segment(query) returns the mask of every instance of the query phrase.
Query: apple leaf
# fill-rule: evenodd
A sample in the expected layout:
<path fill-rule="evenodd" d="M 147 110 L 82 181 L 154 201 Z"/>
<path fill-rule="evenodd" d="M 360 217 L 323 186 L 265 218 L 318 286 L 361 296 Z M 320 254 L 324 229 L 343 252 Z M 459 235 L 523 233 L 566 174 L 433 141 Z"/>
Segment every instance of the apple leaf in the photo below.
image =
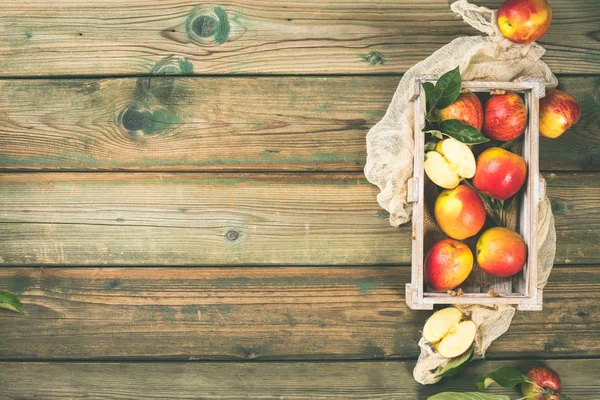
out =
<path fill-rule="evenodd" d="M 472 145 L 484 143 L 489 141 L 489 139 L 482 135 L 477 129 L 470 125 L 465 124 L 455 119 L 451 119 L 440 122 L 439 126 L 440 130 L 446 135 L 466 144 Z"/>
<path fill-rule="evenodd" d="M 513 197 L 508 199 L 503 202 L 502 207 L 503 211 L 508 211 L 511 207 L 514 202 L 515 197 Z"/>
<path fill-rule="evenodd" d="M 510 397 L 506 395 L 495 395 L 483 393 L 474 392 L 468 393 L 445 392 L 433 396 L 429 396 L 427 400 L 510 400 Z"/>
<path fill-rule="evenodd" d="M 438 130 L 433 129 L 425 132 L 426 133 L 430 134 L 434 137 L 441 140 L 443 139 L 443 134 L 442 132 Z"/>
<path fill-rule="evenodd" d="M 433 93 L 435 87 L 433 83 L 429 82 L 426 82 L 422 84 L 426 97 L 426 108 L 428 112 L 431 111 L 432 108 L 430 103 L 432 99 Z"/>
<path fill-rule="evenodd" d="M 24 315 L 24 313 L 21 302 L 19 300 L 16 296 L 10 293 L 6 292 L 0 292 L 0 308 L 4 308 Z"/>
<path fill-rule="evenodd" d="M 504 388 L 512 388 L 526 381 L 527 377 L 524 375 L 517 369 L 513 367 L 503 367 L 493 372 L 492 372 L 486 376 L 482 376 L 475 378 L 474 382 L 481 391 L 485 389 L 494 382 L 503 387 Z"/>
<path fill-rule="evenodd" d="M 434 142 L 427 142 L 424 147 L 425 152 L 433 151 L 435 149 L 436 145 L 436 143 Z"/>
<path fill-rule="evenodd" d="M 430 110 L 433 110 L 434 108 L 441 109 L 445 108 L 452 104 L 458 97 L 460 93 L 462 82 L 458 66 L 456 68 L 442 75 L 436 83 L 433 91 L 431 92 L 430 99 L 427 103 Z M 427 88 L 426 91 L 427 96 Z"/>
<path fill-rule="evenodd" d="M 438 373 L 436 377 L 444 378 L 445 377 L 449 377 L 454 375 L 460 371 L 473 357 L 474 353 L 474 345 L 464 353 L 460 356 L 454 358 L 450 360 L 442 370 Z"/>

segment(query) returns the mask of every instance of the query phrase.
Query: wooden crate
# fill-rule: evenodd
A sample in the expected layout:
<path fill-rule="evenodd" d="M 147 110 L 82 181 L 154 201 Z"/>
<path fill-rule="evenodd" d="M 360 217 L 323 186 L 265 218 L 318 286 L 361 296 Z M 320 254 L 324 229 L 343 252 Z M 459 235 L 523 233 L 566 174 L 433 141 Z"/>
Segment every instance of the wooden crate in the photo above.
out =
<path fill-rule="evenodd" d="M 542 79 L 530 79 L 519 82 L 500 82 L 478 81 L 463 82 L 462 87 L 474 92 L 490 92 L 494 90 L 514 91 L 523 95 L 528 112 L 528 124 L 524 134 L 522 153 L 528 167 L 528 174 L 525 185 L 525 189 L 520 192 L 520 206 L 518 210 L 518 231 L 523 237 L 528 247 L 528 258 L 525 266 L 521 272 L 509 278 L 500 278 L 491 286 L 465 290 L 464 296 L 455 296 L 445 293 L 428 292 L 425 286 L 423 273 L 425 240 L 424 233 L 425 179 L 424 166 L 424 154 L 425 134 L 421 131 L 425 123 L 425 93 L 421 85 L 426 82 L 436 83 L 437 76 L 420 76 L 415 79 L 413 98 L 415 115 L 414 122 L 414 172 L 408 187 L 408 201 L 413 203 L 412 268 L 411 283 L 406 285 L 406 302 L 411 309 L 432 309 L 437 304 L 476 304 L 490 306 L 498 304 L 513 304 L 520 310 L 542 310 L 542 290 L 537 288 L 537 204 L 544 198 L 545 188 L 539 173 L 539 99 L 545 95 L 545 85 Z M 491 296 L 490 291 L 496 293 Z"/>

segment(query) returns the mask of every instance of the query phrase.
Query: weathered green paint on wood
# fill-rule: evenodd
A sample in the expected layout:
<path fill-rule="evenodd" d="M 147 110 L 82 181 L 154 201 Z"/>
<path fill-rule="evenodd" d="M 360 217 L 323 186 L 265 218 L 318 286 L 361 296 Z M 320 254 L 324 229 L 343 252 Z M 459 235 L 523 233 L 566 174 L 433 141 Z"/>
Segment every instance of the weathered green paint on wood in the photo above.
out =
<path fill-rule="evenodd" d="M 186 0 L 165 0 L 160 2 L 132 0 L 107 0 L 87 3 L 62 0 L 24 3 L 20 0 L 3 0 L 0 22 L 0 76 L 18 76 L 147 74 L 158 60 L 170 54 L 188 58 L 193 64 L 196 74 L 274 74 L 285 73 L 302 74 L 345 73 L 362 74 L 403 72 L 455 38 L 482 34 L 455 17 L 446 0 L 396 1 L 342 0 L 285 2 L 252 0 L 218 3 L 208 3 Z M 555 73 L 600 73 L 600 51 L 597 38 L 597 28 L 600 22 L 600 10 L 596 2 L 588 0 L 553 0 L 554 19 L 549 31 L 539 42 L 548 49 L 544 58 Z M 375 68 L 359 58 L 373 51 L 383 54 L 386 61 Z M 498 0 L 478 0 L 476 4 L 497 8 L 502 2 Z"/>
<path fill-rule="evenodd" d="M 545 364 L 558 372 L 562 379 L 564 393 L 577 400 L 598 399 L 596 393 L 600 393 L 600 385 L 597 376 L 599 372 L 597 360 L 568 360 L 528 361 L 477 361 L 451 380 L 435 385 L 421 386 L 412 379 L 413 362 L 379 362 L 263 363 L 80 363 L 76 364 L 54 363 L 0 363 L 0 384 L 7 399 L 38 398 L 49 400 L 82 399 L 130 399 L 135 398 L 167 400 L 172 399 L 239 399 L 243 398 L 278 399 L 345 399 L 423 400 L 428 396 L 444 391 L 477 391 L 472 381 L 475 377 L 505 366 L 515 366 L 525 372 L 532 367 Z M 517 389 L 506 390 L 494 385 L 485 392 L 507 394 L 516 399 L 519 393 Z"/>
<path fill-rule="evenodd" d="M 81 80 L 28 80 L 0 81 L 0 169 L 115 170 L 296 170 L 361 171 L 366 159 L 365 137 L 368 129 L 382 119 L 400 77 L 272 78 L 184 78 L 161 76 L 131 79 Z M 542 170 L 600 170 L 600 77 L 561 77 L 561 87 L 575 96 L 582 105 L 581 122 L 556 141 L 542 138 L 540 152 Z M 155 66 L 156 72 L 162 74 L 167 66 L 175 67 L 186 60 L 170 58 Z"/>
<path fill-rule="evenodd" d="M 0 268 L 0 282 L 21 297 L 27 316 L 21 317 L 8 311 L 0 311 L 0 359 L 70 359 L 283 360 L 416 358 L 419 350 L 417 344 L 422 327 L 430 312 L 409 310 L 404 301 L 404 285 L 410 278 L 410 267 L 277 267 L 165 268 L 134 268 L 122 269 L 90 268 Z M 600 353 L 600 267 L 596 266 L 556 266 L 544 293 L 544 310 L 539 312 L 518 312 L 509 331 L 492 344 L 487 356 L 491 359 L 517 357 L 571 357 L 594 356 Z"/>

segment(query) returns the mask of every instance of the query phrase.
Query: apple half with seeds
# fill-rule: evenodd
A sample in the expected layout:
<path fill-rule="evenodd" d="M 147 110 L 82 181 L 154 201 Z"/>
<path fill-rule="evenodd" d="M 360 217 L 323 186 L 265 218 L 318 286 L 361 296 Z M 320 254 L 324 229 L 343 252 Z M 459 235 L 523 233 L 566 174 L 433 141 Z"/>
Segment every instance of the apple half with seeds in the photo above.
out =
<path fill-rule="evenodd" d="M 454 358 L 459 356 L 469 350 L 475 339 L 477 328 L 476 324 L 471 320 L 465 319 L 465 315 L 461 311 L 454 307 L 449 307 L 436 312 L 427 320 L 423 329 L 423 337 L 436 348 L 437 352 L 442 356 L 446 358 Z"/>
<path fill-rule="evenodd" d="M 424 169 L 430 180 L 440 187 L 447 189 L 455 189 L 463 178 L 471 179 L 475 174 L 476 170 L 476 164 L 474 156 L 470 148 L 465 144 L 453 138 L 448 138 L 439 142 L 436 146 L 434 150 L 428 152 L 425 156 Z"/>

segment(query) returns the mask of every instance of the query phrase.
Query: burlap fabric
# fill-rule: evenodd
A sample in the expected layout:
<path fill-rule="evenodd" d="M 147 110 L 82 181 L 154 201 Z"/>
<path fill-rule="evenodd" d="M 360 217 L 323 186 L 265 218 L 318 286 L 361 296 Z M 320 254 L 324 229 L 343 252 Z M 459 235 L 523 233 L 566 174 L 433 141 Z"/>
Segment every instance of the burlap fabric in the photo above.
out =
<path fill-rule="evenodd" d="M 487 36 L 458 37 L 409 70 L 401 80 L 385 116 L 367 135 L 367 159 L 365 174 L 368 180 L 379 187 L 378 203 L 390 213 L 390 222 L 393 227 L 410 221 L 411 206 L 407 201 L 407 182 L 413 172 L 413 107 L 410 98 L 414 78 L 418 75 L 440 75 L 459 66 L 464 81 L 489 77 L 498 81 L 509 81 L 532 77 L 539 77 L 545 80 L 549 89 L 557 86 L 557 80 L 545 63 L 539 60 L 546 50 L 536 43 L 525 45 L 514 44 L 503 37 L 496 24 L 495 12 L 487 8 L 474 5 L 464 0 L 458 0 L 451 5 L 451 9 L 466 22 Z M 478 335 L 476 341 L 475 358 L 483 358 L 489 345 L 508 329 L 515 311 L 511 306 L 500 306 L 494 309 L 480 306 L 459 307 L 478 324 Z M 544 198 L 538 205 L 538 287 L 543 288 L 551 271 L 556 245 L 554 220 L 548 199 Z M 421 354 L 414 371 L 414 379 L 423 384 L 430 384 L 439 381 L 435 374 L 449 361 L 437 354 L 431 346 L 422 339 L 419 343 Z M 427 204 L 425 218 L 426 228 L 425 249 L 442 236 L 432 219 L 431 204 Z M 466 284 L 493 283 L 487 275 L 475 272 Z M 515 223 L 513 210 L 508 224 Z M 434 185 L 427 185 L 427 190 L 437 190 Z M 473 242 L 466 241 L 468 245 L 473 246 Z"/>

